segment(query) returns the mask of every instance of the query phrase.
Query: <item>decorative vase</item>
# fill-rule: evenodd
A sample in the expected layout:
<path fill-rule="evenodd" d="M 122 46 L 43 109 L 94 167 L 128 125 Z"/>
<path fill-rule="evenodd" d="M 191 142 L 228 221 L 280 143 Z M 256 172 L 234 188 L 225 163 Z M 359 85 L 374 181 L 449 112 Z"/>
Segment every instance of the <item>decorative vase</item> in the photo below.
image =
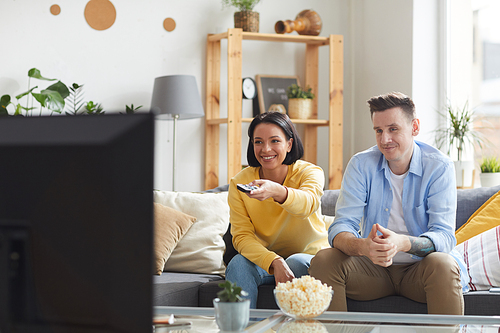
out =
<path fill-rule="evenodd" d="M 312 115 L 313 100 L 308 98 L 307 99 L 301 98 L 290 98 L 288 101 L 288 114 L 291 119 L 309 119 Z"/>
<path fill-rule="evenodd" d="M 236 332 L 244 330 L 247 326 L 249 321 L 250 307 L 250 300 L 248 299 L 238 302 L 221 302 L 219 298 L 215 298 L 213 301 L 215 312 L 215 316 L 216 322 L 220 330 L 230 332 Z"/>
<path fill-rule="evenodd" d="M 320 34 L 322 27 L 322 22 L 320 16 L 315 11 L 311 10 L 302 10 L 297 16 L 294 21 L 290 20 L 280 21 L 276 22 L 275 27 L 275 32 L 279 34 L 290 33 L 295 30 L 298 34 L 303 35 L 308 35 L 317 36 Z"/>
<path fill-rule="evenodd" d="M 259 14 L 258 12 L 250 11 L 242 11 L 238 12 L 234 12 L 234 20 L 235 28 L 242 28 L 243 31 L 248 32 L 259 32 Z"/>
<path fill-rule="evenodd" d="M 495 186 L 500 185 L 500 173 L 496 172 L 497 173 L 481 173 L 480 176 L 481 186 L 484 187 L 491 187 Z"/>
<path fill-rule="evenodd" d="M 456 184 L 457 188 L 474 188 L 474 178 L 475 174 L 474 165 L 474 161 L 454 161 L 455 166 L 456 180 Z"/>
<path fill-rule="evenodd" d="M 273 104 L 269 107 L 268 112 L 277 112 L 281 113 L 286 114 L 286 109 L 284 105 L 282 104 Z"/>

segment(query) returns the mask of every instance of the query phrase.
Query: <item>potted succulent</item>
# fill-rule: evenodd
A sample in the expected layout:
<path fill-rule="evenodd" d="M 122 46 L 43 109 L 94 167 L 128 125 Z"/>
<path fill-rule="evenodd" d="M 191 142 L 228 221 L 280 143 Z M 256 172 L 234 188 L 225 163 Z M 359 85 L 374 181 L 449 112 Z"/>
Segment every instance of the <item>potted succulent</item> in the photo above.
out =
<path fill-rule="evenodd" d="M 235 28 L 241 28 L 247 32 L 259 32 L 259 13 L 254 11 L 253 10 L 254 6 L 261 0 L 222 0 L 223 7 L 232 6 L 236 7 L 239 11 L 234 13 L 234 18 Z"/>
<path fill-rule="evenodd" d="M 288 106 L 288 114 L 290 118 L 295 119 L 307 119 L 311 117 L 313 110 L 313 100 L 315 96 L 312 92 L 312 88 L 308 87 L 304 90 L 296 84 L 293 84 L 287 88 Z"/>
<path fill-rule="evenodd" d="M 217 293 L 218 298 L 213 299 L 216 321 L 221 331 L 240 331 L 246 328 L 249 322 L 250 304 L 250 300 L 241 298 L 248 295 L 248 293 L 244 291 L 234 283 L 226 280 L 226 281 L 218 285 L 223 289 Z"/>
<path fill-rule="evenodd" d="M 483 159 L 480 165 L 481 170 L 480 179 L 482 187 L 490 187 L 500 185 L 500 158 L 492 156 L 493 157 L 487 157 Z"/>
<path fill-rule="evenodd" d="M 463 160 L 463 154 L 466 148 L 470 145 L 477 144 L 481 149 L 485 141 L 481 133 L 473 129 L 474 110 L 469 109 L 467 101 L 463 108 L 455 108 L 450 105 L 446 105 L 446 112 L 440 114 L 449 120 L 444 128 L 437 129 L 435 141 L 438 148 L 445 148 L 449 156 L 455 149 L 456 153 L 455 170 L 457 187 L 473 187 L 474 164 L 474 160 Z"/>

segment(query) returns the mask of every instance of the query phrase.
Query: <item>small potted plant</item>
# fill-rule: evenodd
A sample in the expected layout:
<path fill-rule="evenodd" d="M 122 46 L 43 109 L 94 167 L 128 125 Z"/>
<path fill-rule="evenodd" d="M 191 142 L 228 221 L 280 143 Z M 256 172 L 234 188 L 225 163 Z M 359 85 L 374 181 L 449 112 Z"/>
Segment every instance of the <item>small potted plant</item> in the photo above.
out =
<path fill-rule="evenodd" d="M 226 281 L 218 285 L 223 289 L 217 293 L 218 298 L 213 299 L 216 321 L 221 331 L 234 331 L 236 332 L 245 329 L 249 322 L 250 304 L 250 300 L 241 298 L 248 295 L 248 293 L 244 291 L 234 283 Z"/>
<path fill-rule="evenodd" d="M 488 157 L 482 159 L 480 166 L 481 170 L 480 179 L 482 187 L 490 187 L 500 185 L 500 158 L 492 156 Z"/>
<path fill-rule="evenodd" d="M 467 101 L 463 108 L 455 108 L 450 105 L 446 105 L 446 111 L 440 115 L 447 119 L 446 126 L 437 130 L 435 140 L 437 148 L 446 148 L 446 152 L 449 156 L 454 149 L 456 153 L 455 167 L 457 187 L 473 187 L 474 164 L 474 160 L 463 160 L 463 154 L 466 148 L 470 145 L 477 144 L 481 149 L 485 141 L 481 133 L 473 129 L 474 110 L 469 109 Z"/>
<path fill-rule="evenodd" d="M 288 114 L 290 118 L 295 119 L 306 119 L 310 118 L 313 112 L 313 100 L 315 96 L 312 92 L 312 88 L 308 87 L 304 90 L 296 84 L 293 84 L 287 88 L 288 106 Z"/>
<path fill-rule="evenodd" d="M 250 32 L 259 32 L 259 13 L 254 11 L 253 10 L 254 6 L 261 0 L 222 0 L 223 7 L 234 6 L 240 11 L 234 13 L 235 28 L 242 28 L 243 31 Z"/>

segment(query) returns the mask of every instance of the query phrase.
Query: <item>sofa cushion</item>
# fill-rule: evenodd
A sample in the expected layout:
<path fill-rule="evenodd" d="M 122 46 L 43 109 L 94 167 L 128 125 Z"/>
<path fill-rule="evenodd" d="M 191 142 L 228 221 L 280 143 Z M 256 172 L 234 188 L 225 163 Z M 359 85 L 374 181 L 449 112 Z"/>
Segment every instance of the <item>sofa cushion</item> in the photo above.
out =
<path fill-rule="evenodd" d="M 464 294 L 464 311 L 465 315 L 495 316 L 500 316 L 500 293 L 491 293 L 487 291 L 472 291 Z"/>
<path fill-rule="evenodd" d="M 229 223 L 229 207 L 227 201 L 227 192 L 215 193 L 201 193 L 158 191 L 154 191 L 154 202 L 162 204 L 195 217 L 197 220 L 178 243 L 164 267 L 164 271 L 209 274 L 217 274 L 224 275 L 225 267 L 223 260 L 223 255 L 225 248 L 223 236 L 227 230 Z"/>
<path fill-rule="evenodd" d="M 499 225 L 500 225 L 500 192 L 497 192 L 492 196 L 477 210 L 474 213 L 465 224 L 460 227 L 456 232 L 457 244 L 459 244 L 483 232 Z"/>
<path fill-rule="evenodd" d="M 161 275 L 166 262 L 179 241 L 189 229 L 196 220 L 196 218 L 157 203 L 154 203 L 154 208 L 155 234 L 154 238 L 155 266 L 155 274 Z"/>
<path fill-rule="evenodd" d="M 464 256 L 464 261 L 467 267 L 467 272 L 470 278 L 469 286 L 471 290 L 488 290 L 492 287 L 496 287 L 500 286 L 500 225 L 467 240 L 456 247 L 459 253 Z"/>
<path fill-rule="evenodd" d="M 175 273 L 165 272 L 160 276 L 153 276 L 153 306 L 186 306 L 195 307 L 199 306 L 199 290 L 201 286 L 212 281 L 217 281 L 216 285 L 224 280 L 218 275 L 195 274 L 183 273 Z"/>
<path fill-rule="evenodd" d="M 457 189 L 457 200 L 456 223 L 456 229 L 458 230 L 462 225 L 466 223 L 476 210 L 477 210 L 492 196 L 500 190 L 500 185 L 493 187 L 486 187 L 470 189 Z"/>

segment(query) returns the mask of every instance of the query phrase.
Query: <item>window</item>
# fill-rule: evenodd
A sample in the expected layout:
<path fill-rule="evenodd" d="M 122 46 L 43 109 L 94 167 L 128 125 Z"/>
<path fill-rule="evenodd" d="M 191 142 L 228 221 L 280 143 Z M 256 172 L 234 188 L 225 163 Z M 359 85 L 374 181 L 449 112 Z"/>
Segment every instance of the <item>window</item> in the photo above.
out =
<path fill-rule="evenodd" d="M 482 149 L 475 149 L 475 156 L 476 164 L 479 165 L 482 157 L 493 156 L 500 157 L 500 39 L 500 1 L 496 0 L 472 0 L 473 30 L 473 56 L 471 88 L 472 96 L 472 101 L 471 106 L 475 106 L 477 118 L 473 126 L 484 135 L 491 143 Z"/>

